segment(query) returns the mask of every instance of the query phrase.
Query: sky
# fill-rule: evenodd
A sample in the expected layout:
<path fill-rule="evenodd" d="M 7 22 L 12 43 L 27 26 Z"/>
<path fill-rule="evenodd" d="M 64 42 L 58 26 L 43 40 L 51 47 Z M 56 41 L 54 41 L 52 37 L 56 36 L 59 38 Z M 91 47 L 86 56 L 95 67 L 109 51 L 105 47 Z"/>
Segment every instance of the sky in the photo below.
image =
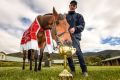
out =
<path fill-rule="evenodd" d="M 88 3 L 88 0 L 76 0 L 78 3 L 77 9 L 76 11 L 84 16 L 85 22 L 86 23 L 84 31 L 82 33 L 82 39 L 80 42 L 82 51 L 85 52 L 95 52 L 105 50 L 120 50 L 120 0 L 90 0 Z M 72 0 L 1 0 L 0 5 L 0 38 L 0 52 L 3 51 L 7 53 L 19 52 L 20 50 L 20 42 L 23 32 L 29 27 L 36 17 L 37 15 L 41 15 L 43 14 L 52 12 L 53 6 L 55 7 L 58 13 L 62 13 L 63 14 L 68 12 L 69 8 L 69 2 Z"/>

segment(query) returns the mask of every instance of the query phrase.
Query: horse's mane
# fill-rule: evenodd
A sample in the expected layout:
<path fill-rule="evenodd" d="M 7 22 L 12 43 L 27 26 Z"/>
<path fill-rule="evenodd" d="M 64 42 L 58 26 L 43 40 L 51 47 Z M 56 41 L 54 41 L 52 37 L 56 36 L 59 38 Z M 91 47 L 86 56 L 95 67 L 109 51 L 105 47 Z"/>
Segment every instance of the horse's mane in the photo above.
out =
<path fill-rule="evenodd" d="M 65 15 L 63 14 L 58 14 L 58 20 L 62 20 L 65 19 Z M 44 14 L 44 16 L 47 15 L 53 15 L 53 13 L 46 13 L 48 14 Z"/>
<path fill-rule="evenodd" d="M 46 15 L 53 15 L 53 13 L 46 13 L 48 14 L 43 14 Z"/>

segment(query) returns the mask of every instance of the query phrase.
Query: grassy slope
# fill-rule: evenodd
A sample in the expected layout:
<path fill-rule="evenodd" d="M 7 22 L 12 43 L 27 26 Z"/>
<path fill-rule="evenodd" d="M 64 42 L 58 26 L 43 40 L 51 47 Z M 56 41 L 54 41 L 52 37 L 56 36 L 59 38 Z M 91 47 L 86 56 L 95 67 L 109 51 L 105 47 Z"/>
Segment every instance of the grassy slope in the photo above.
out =
<path fill-rule="evenodd" d="M 27 67 L 27 69 L 23 71 L 22 69 L 21 71 L 21 67 L 0 67 L 0 80 L 58 80 L 58 74 L 62 71 L 63 67 L 64 66 L 53 66 L 51 68 L 47 68 L 43 67 L 42 70 L 42 71 L 35 72 L 33 71 L 29 71 Z M 86 78 L 82 77 L 80 68 L 78 67 L 80 66 L 76 66 L 76 73 L 74 77 L 74 80 L 120 80 L 120 66 L 110 66 L 104 67 L 106 66 L 89 66 L 88 69 L 89 73 L 89 77 Z"/>

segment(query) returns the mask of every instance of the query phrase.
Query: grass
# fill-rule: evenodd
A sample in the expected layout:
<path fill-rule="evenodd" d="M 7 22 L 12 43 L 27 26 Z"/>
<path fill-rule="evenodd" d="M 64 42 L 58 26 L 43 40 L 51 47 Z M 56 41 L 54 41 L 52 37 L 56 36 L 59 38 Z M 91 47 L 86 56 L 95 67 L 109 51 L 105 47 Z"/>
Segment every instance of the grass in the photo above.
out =
<path fill-rule="evenodd" d="M 63 66 L 53 66 L 49 68 L 45 67 L 42 68 L 42 71 L 34 72 L 35 71 L 30 71 L 28 67 L 27 66 L 26 70 L 21 70 L 21 67 L 0 67 L 0 80 L 58 80 L 58 76 L 61 71 L 63 70 Z M 89 76 L 87 77 L 83 77 L 81 73 L 81 71 L 79 67 L 80 66 L 76 66 L 76 73 L 74 77 L 74 80 L 120 80 L 120 66 L 88 66 L 88 68 Z"/>

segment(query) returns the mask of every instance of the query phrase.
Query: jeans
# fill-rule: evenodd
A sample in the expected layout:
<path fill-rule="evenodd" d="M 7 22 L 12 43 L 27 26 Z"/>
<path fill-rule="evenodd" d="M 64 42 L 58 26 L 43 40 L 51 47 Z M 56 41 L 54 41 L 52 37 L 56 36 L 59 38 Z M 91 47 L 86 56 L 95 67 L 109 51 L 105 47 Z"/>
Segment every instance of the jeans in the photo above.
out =
<path fill-rule="evenodd" d="M 74 38 L 72 41 L 72 44 L 75 49 L 76 47 L 76 54 L 78 58 L 80 66 L 82 70 L 82 72 L 87 72 L 87 68 L 84 60 L 82 51 L 81 50 L 79 40 L 78 40 Z M 75 72 L 75 68 L 72 57 L 69 57 L 68 59 L 67 57 L 68 63 L 69 66 L 71 71 Z"/>

